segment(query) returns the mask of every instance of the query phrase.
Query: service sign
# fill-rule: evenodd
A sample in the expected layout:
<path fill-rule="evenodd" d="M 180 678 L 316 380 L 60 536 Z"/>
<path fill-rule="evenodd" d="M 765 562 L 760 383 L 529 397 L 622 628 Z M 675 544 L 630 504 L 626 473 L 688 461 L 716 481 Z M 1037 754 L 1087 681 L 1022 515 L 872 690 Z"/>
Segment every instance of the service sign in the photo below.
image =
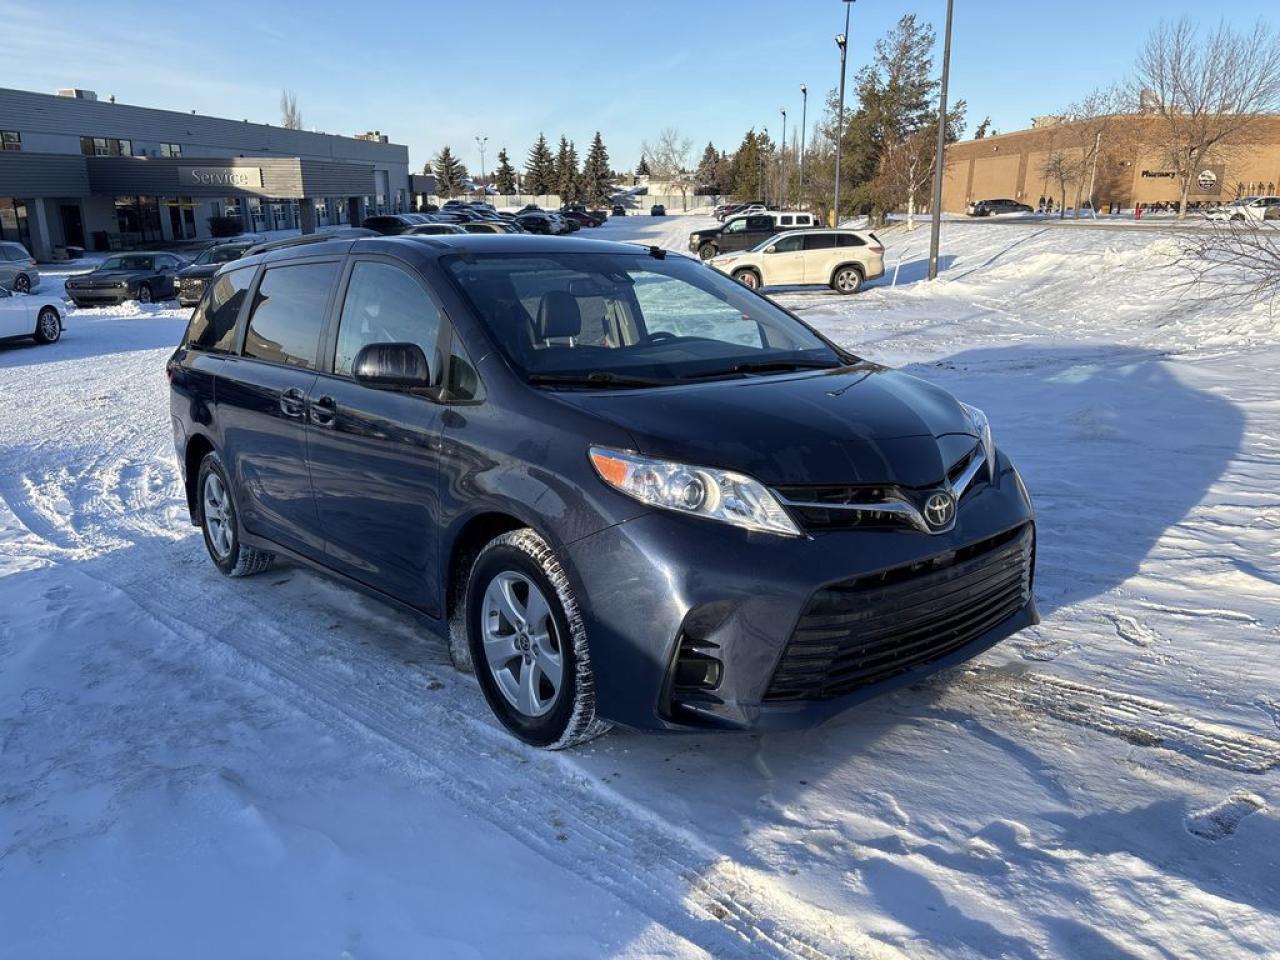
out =
<path fill-rule="evenodd" d="M 262 168 L 248 167 L 178 166 L 179 185 L 188 187 L 253 189 L 262 187 Z"/>

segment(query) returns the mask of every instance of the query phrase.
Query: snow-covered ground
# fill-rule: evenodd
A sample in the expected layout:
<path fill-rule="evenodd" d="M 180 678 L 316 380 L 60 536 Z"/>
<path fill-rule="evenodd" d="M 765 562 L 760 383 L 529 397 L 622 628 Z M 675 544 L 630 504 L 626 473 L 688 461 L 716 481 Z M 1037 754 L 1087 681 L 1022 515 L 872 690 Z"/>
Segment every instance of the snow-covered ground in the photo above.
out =
<path fill-rule="evenodd" d="M 474 681 L 450 669 L 443 641 L 396 612 L 292 566 L 239 582 L 218 577 L 186 518 L 171 448 L 163 364 L 186 320 L 171 304 L 71 313 L 59 345 L 0 347 L 0 955 L 20 957 L 649 957 L 1224 958 L 1280 952 L 1280 441 L 1280 318 L 1184 298 L 1164 234 L 1059 230 L 1038 223 L 945 225 L 941 282 L 923 281 L 927 230 L 885 232 L 890 275 L 850 299 L 819 288 L 772 291 L 779 300 L 853 350 L 933 379 L 989 412 L 998 440 L 1021 466 L 1040 513 L 1037 591 L 1044 622 L 948 676 L 871 702 L 816 731 L 779 735 L 645 737 L 617 731 L 571 754 L 528 751 L 491 722 Z M 628 216 L 578 236 L 641 240 L 678 249 L 705 218 Z"/>

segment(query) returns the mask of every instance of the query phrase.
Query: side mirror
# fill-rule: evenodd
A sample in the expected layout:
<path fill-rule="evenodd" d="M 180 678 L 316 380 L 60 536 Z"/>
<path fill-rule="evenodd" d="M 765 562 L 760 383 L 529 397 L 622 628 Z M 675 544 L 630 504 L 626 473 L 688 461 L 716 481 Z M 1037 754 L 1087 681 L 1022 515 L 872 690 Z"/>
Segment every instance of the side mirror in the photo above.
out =
<path fill-rule="evenodd" d="M 411 343 L 394 342 L 369 344 L 362 348 L 356 356 L 352 369 L 353 378 L 359 383 L 370 388 L 388 390 L 405 390 L 424 389 L 432 386 L 431 373 L 426 355 L 419 345 Z"/>
<path fill-rule="evenodd" d="M 771 254 L 776 252 L 776 245 L 771 245 L 766 248 L 764 252 L 767 254 Z"/>

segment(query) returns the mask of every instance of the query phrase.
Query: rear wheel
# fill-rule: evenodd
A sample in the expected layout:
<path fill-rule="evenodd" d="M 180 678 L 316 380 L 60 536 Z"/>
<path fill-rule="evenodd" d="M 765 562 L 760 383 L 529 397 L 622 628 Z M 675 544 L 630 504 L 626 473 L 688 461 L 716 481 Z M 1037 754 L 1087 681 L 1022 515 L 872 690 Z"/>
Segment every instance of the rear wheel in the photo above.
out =
<path fill-rule="evenodd" d="M 56 309 L 46 306 L 39 311 L 34 337 L 37 342 L 43 344 L 50 344 L 59 340 L 62 332 L 61 320 Z"/>
<path fill-rule="evenodd" d="M 752 269 L 742 269 L 732 273 L 732 278 L 748 288 L 754 290 L 758 289 L 761 285 L 761 280 L 758 274 Z"/>
<path fill-rule="evenodd" d="M 469 576 L 464 600 L 470 650 L 475 673 L 490 708 L 509 731 L 530 745 L 553 749 L 571 747 L 606 732 L 608 724 L 596 717 L 593 679 L 585 629 L 569 579 L 549 545 L 533 530 L 525 528 L 496 537 L 479 553 Z"/>
<path fill-rule="evenodd" d="M 834 274 L 831 285 L 839 293 L 848 295 L 858 292 L 862 284 L 862 274 L 856 267 L 842 267 Z"/>
<path fill-rule="evenodd" d="M 238 515 L 230 482 L 218 455 L 211 451 L 202 459 L 197 482 L 199 519 L 207 550 L 216 567 L 225 575 L 233 577 L 247 576 L 260 572 L 270 565 L 274 555 L 240 543 L 238 535 Z"/>
<path fill-rule="evenodd" d="M 19 274 L 14 281 L 13 288 L 15 292 L 25 294 L 30 292 L 31 286 L 29 277 L 24 274 Z"/>

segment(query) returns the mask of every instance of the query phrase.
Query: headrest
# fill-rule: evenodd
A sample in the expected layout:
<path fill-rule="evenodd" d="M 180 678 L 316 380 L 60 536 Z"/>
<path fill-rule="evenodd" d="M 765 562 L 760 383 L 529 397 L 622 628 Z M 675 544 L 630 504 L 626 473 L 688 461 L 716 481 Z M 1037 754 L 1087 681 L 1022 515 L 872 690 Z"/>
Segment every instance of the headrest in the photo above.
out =
<path fill-rule="evenodd" d="M 543 340 L 578 337 L 582 330 L 582 316 L 577 299 L 565 290 L 552 290 L 543 295 L 540 302 L 536 322 L 539 337 Z"/>

